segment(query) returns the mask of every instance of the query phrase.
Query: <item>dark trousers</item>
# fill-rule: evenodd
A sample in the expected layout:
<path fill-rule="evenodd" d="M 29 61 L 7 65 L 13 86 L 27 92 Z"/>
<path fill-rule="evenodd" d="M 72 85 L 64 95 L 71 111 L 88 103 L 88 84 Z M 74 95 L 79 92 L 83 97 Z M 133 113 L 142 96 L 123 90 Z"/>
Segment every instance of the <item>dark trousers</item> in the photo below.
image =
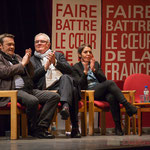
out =
<path fill-rule="evenodd" d="M 60 96 L 56 93 L 51 92 L 47 91 L 43 91 L 36 89 L 34 89 L 32 94 L 30 94 L 22 90 L 18 90 L 18 102 L 22 105 L 26 107 L 26 110 L 29 122 L 31 123 L 31 126 L 36 127 L 34 126 L 48 128 L 52 120 L 56 109 L 59 101 L 60 100 Z M 38 106 L 39 104 L 42 105 L 42 108 L 38 115 Z"/>
<path fill-rule="evenodd" d="M 120 104 L 125 104 L 127 101 L 119 88 L 114 81 L 110 80 L 107 80 L 105 81 L 101 83 L 100 83 L 94 87 L 95 93 L 94 97 L 96 98 L 94 99 L 101 101 L 101 100 L 106 101 L 110 104 L 110 107 L 113 119 L 115 123 L 120 122 L 120 105 L 118 104 L 122 103 Z"/>
<path fill-rule="evenodd" d="M 80 99 L 80 90 L 79 88 L 75 83 L 73 79 L 73 78 L 68 75 L 64 74 L 66 75 L 62 75 L 58 82 L 56 83 L 52 86 L 47 89 L 52 90 L 58 90 L 58 92 L 60 95 L 60 101 L 63 105 L 64 102 L 67 102 L 69 105 L 70 116 L 72 125 L 72 127 L 77 128 L 78 126 L 78 102 Z"/>

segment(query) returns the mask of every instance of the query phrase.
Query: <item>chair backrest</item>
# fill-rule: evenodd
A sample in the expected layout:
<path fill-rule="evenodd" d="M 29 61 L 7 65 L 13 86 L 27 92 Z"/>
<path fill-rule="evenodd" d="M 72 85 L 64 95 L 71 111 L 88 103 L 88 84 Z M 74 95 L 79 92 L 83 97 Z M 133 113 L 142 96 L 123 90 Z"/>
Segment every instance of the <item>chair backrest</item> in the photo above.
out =
<path fill-rule="evenodd" d="M 133 74 L 129 76 L 128 76 L 125 81 L 124 83 L 123 90 L 136 90 L 135 97 L 135 101 L 138 102 L 140 101 L 140 95 L 143 95 L 143 92 L 146 85 L 147 85 L 150 91 L 150 76 L 145 74 Z"/>

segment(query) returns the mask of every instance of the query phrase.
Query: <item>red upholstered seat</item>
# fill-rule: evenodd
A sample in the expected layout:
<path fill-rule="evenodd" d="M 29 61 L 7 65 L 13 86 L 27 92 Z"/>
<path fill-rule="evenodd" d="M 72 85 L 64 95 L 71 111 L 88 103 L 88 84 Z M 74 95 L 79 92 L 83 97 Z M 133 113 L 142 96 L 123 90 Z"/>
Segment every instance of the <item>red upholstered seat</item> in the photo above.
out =
<path fill-rule="evenodd" d="M 83 107 L 83 105 L 84 105 L 82 101 L 79 101 L 78 103 L 78 107 L 79 109 Z"/>
<path fill-rule="evenodd" d="M 9 102 L 6 106 L 2 107 L 0 107 L 0 110 L 6 110 L 10 109 L 11 103 Z M 22 104 L 18 103 L 17 103 L 17 107 L 20 109 L 24 109 L 26 108 L 20 105 Z"/>
<path fill-rule="evenodd" d="M 104 109 L 108 109 L 109 111 L 110 107 L 110 106 L 108 102 L 102 101 L 98 101 L 94 100 L 94 105 L 100 108 Z"/>
<path fill-rule="evenodd" d="M 11 105 L 11 102 L 9 102 L 6 106 L 2 107 L 0 107 L 0 110 L 6 110 L 10 109 Z M 23 106 L 19 103 L 17 101 L 17 107 L 22 110 L 25 110 L 25 106 Z M 39 104 L 38 109 L 40 110 L 42 107 L 43 106 Z"/>

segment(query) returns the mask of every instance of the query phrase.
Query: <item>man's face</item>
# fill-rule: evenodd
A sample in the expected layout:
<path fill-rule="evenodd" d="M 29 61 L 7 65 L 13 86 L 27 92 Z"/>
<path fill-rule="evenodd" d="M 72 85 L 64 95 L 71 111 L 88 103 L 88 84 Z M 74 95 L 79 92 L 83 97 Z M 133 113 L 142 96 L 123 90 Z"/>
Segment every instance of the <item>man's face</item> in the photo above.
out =
<path fill-rule="evenodd" d="M 15 48 L 15 44 L 14 39 L 9 37 L 5 37 L 4 39 L 3 37 L 3 44 L 0 44 L 0 49 L 5 53 L 11 56 L 14 55 Z"/>
<path fill-rule="evenodd" d="M 40 53 L 43 54 L 50 48 L 50 43 L 44 35 L 40 35 L 36 37 L 34 43 L 35 41 L 34 47 L 35 45 L 35 50 Z"/>

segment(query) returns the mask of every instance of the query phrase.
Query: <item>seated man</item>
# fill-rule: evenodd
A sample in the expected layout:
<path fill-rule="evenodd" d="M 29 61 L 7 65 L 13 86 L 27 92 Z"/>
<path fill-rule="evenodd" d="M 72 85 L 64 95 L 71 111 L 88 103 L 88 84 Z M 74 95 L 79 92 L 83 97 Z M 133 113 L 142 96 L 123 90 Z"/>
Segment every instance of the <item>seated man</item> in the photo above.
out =
<path fill-rule="evenodd" d="M 22 105 L 26 107 L 26 111 L 29 123 L 29 130 L 31 131 L 31 135 L 32 135 L 39 138 L 54 138 L 54 136 L 49 133 L 48 130 L 50 124 L 53 118 L 53 116 L 57 107 L 60 97 L 57 93 L 48 92 L 39 90 L 37 89 L 33 89 L 33 85 L 32 83 L 31 76 L 33 76 L 33 67 L 29 60 L 30 60 L 31 54 L 31 49 L 26 49 L 26 51 L 24 57 L 22 58 L 13 51 L 15 51 L 15 47 L 14 36 L 10 34 L 4 34 L 0 35 L 0 90 L 18 90 L 18 102 Z M 0 106 L 5 106 L 11 100 L 8 98 L 1 98 L 0 101 Z M 40 113 L 38 111 L 38 105 L 40 104 L 42 105 L 42 109 Z"/>
<path fill-rule="evenodd" d="M 31 61 L 34 66 L 35 70 L 35 74 L 33 78 L 35 84 L 38 89 L 42 89 L 57 90 L 60 95 L 60 101 L 62 105 L 62 110 L 60 113 L 62 117 L 63 120 L 67 120 L 69 116 L 70 115 L 72 126 L 71 137 L 74 138 L 80 138 L 81 136 L 78 128 L 78 100 L 80 100 L 80 90 L 70 75 L 72 73 L 72 69 L 71 67 L 66 60 L 63 54 L 58 52 L 54 52 L 50 49 L 50 40 L 49 36 L 43 33 L 40 33 L 35 36 L 35 49 L 34 56 L 31 57 Z"/>

